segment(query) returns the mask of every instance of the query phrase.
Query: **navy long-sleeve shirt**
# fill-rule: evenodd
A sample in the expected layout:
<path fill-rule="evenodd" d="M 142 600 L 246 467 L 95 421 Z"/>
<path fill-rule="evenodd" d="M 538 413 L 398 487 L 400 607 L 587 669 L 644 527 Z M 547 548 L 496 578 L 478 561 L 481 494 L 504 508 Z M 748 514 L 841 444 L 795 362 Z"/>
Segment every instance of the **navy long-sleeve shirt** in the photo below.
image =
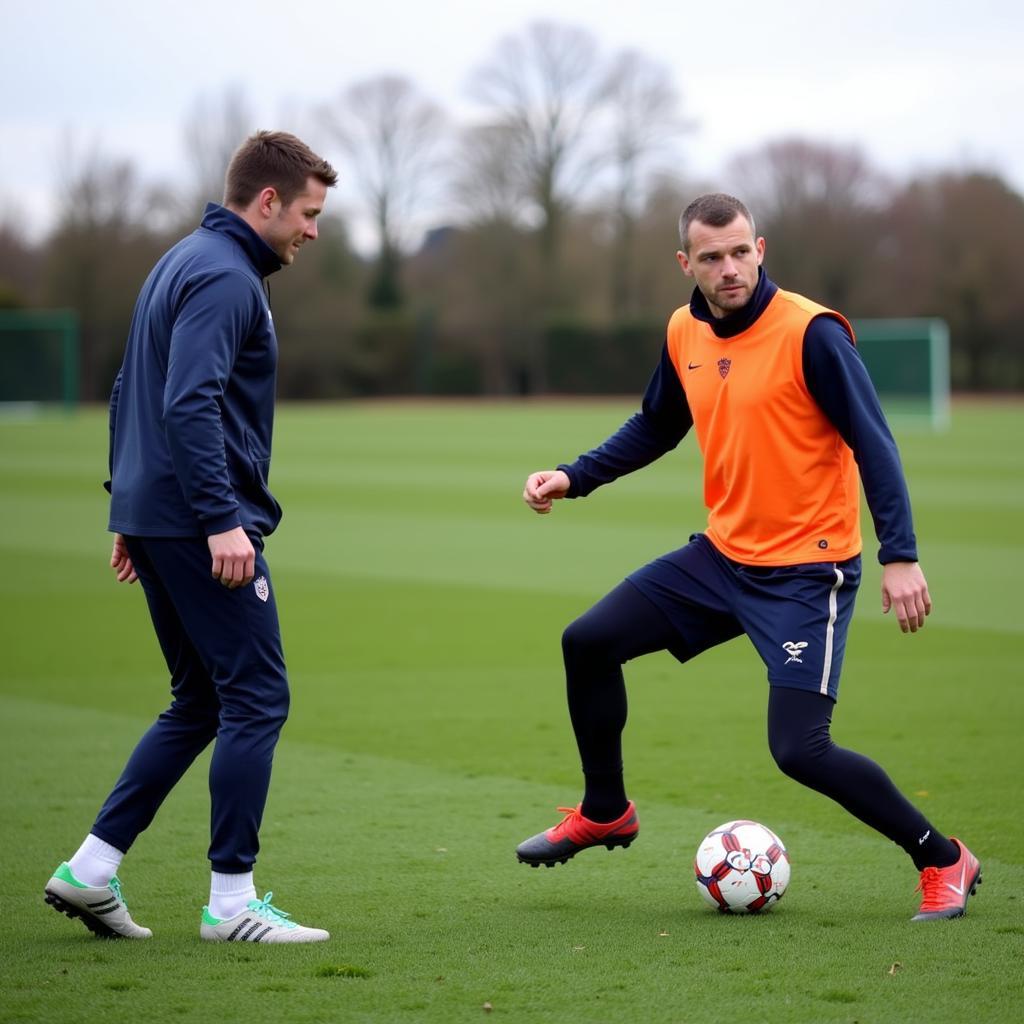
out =
<path fill-rule="evenodd" d="M 803 377 L 811 396 L 853 452 L 880 547 L 878 558 L 881 563 L 918 560 L 909 497 L 896 445 L 882 411 L 873 384 L 846 328 L 831 315 L 813 318 L 805 331 L 802 354 Z M 646 466 L 677 446 L 694 423 L 685 393 L 665 346 L 648 385 L 640 409 L 619 430 L 599 446 L 570 463 L 559 466 L 570 478 L 569 497 L 582 497 L 624 475 Z M 722 318 L 714 318 L 700 290 L 695 288 L 690 305 L 692 315 L 710 325 L 718 338 L 730 338 L 749 328 L 762 313 L 778 289 L 762 270 L 754 293 L 746 306 Z"/>
<path fill-rule="evenodd" d="M 110 405 L 110 530 L 129 535 L 178 537 L 218 534 L 240 526 L 253 536 L 266 536 L 277 526 L 282 513 L 268 486 L 276 380 L 277 342 L 262 279 L 282 266 L 274 251 L 236 214 L 211 202 L 207 207 L 200 227 L 169 250 L 149 274 L 135 305 L 124 360 L 113 388 Z"/>

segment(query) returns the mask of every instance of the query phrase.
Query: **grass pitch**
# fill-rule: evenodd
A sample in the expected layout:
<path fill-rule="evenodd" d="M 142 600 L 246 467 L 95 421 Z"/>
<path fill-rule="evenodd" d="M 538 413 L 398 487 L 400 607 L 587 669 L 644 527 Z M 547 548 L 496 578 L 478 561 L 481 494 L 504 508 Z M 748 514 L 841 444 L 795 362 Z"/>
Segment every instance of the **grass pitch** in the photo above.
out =
<path fill-rule="evenodd" d="M 683 667 L 661 654 L 628 665 L 631 706 L 625 745 L 628 787 L 641 812 L 642 836 L 628 851 L 593 850 L 552 871 L 515 864 L 515 843 L 556 820 L 555 806 L 579 799 L 578 765 L 564 704 L 559 648 L 560 629 L 638 564 L 681 543 L 704 522 L 694 439 L 653 467 L 543 518 L 531 515 L 518 499 L 526 473 L 572 457 L 608 435 L 632 409 L 625 404 L 289 407 L 279 411 L 273 482 L 287 515 L 268 546 L 295 698 L 278 752 L 256 884 L 299 919 L 331 929 L 332 942 L 298 949 L 200 944 L 197 920 L 208 886 L 206 758 L 200 759 L 124 862 L 122 877 L 134 916 L 156 932 L 149 943 L 103 943 L 41 902 L 49 871 L 75 849 L 137 738 L 166 701 L 166 678 L 139 588 L 118 586 L 106 566 L 105 413 L 0 422 L 0 610 L 5 652 L 0 690 L 1 866 L 8 911 L 0 938 L 0 1021 L 201 1020 L 389 1022 L 701 1022 L 725 1018 L 791 1022 L 1018 1021 L 1024 1001 L 1024 828 L 1021 819 L 1024 624 L 1020 612 L 1024 486 L 1024 409 L 1019 405 L 957 404 L 951 434 L 899 434 L 935 610 L 924 632 L 906 637 L 880 613 L 873 538 L 866 520 L 865 572 L 834 721 L 835 739 L 877 758 L 941 829 L 963 836 L 982 860 L 984 881 L 964 921 L 911 926 L 916 876 L 902 852 L 776 770 L 765 747 L 763 666 L 742 638 Z M 756 817 L 778 831 L 790 849 L 794 877 L 782 904 L 760 918 L 723 918 L 706 909 L 690 880 L 695 846 L 708 829 L 732 817 Z"/>

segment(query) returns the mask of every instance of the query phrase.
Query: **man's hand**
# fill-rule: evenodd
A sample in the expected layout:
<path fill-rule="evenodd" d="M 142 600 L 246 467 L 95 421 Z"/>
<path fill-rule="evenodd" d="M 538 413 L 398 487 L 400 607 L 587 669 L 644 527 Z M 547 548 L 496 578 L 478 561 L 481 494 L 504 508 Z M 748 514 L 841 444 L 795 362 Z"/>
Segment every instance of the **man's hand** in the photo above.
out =
<path fill-rule="evenodd" d="M 551 511 L 553 499 L 563 498 L 567 493 L 570 487 L 570 481 L 568 476 L 563 470 L 549 470 L 533 473 L 528 477 L 523 494 L 524 501 L 535 511 L 541 514 L 546 514 Z"/>
<path fill-rule="evenodd" d="M 883 614 L 894 608 L 901 631 L 913 633 L 924 626 L 926 616 L 931 612 L 932 606 L 926 580 L 918 562 L 893 562 L 883 566 L 881 589 Z"/>
<path fill-rule="evenodd" d="M 230 589 L 246 586 L 253 579 L 255 562 L 255 551 L 251 542 L 242 527 L 237 527 L 227 532 L 211 535 L 207 539 L 212 559 L 211 573 L 214 578 Z"/>
<path fill-rule="evenodd" d="M 115 532 L 110 563 L 111 568 L 116 572 L 117 582 L 122 583 L 126 582 L 130 584 L 134 583 L 138 577 L 128 552 L 123 535 Z"/>

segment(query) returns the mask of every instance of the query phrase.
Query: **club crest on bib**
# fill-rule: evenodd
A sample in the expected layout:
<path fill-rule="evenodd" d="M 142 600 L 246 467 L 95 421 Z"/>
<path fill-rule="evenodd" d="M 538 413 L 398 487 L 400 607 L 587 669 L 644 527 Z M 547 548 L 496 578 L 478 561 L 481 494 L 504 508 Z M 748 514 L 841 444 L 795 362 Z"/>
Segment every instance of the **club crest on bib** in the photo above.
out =
<path fill-rule="evenodd" d="M 720 376 L 724 379 L 728 375 L 731 365 L 731 359 L 723 358 L 717 361 L 717 365 Z"/>
<path fill-rule="evenodd" d="M 257 597 L 263 602 L 267 602 L 270 593 L 268 580 L 265 576 L 261 576 L 254 580 L 254 586 Z"/>

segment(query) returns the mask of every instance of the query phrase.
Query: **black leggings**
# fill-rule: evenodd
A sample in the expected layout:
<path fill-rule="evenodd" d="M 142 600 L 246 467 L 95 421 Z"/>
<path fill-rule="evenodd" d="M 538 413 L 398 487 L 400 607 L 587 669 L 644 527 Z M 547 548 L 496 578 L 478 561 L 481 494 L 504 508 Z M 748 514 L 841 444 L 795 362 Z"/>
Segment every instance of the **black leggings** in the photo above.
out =
<path fill-rule="evenodd" d="M 623 806 L 621 735 L 627 719 L 627 700 L 622 664 L 638 656 L 667 648 L 684 660 L 687 655 L 682 640 L 657 608 L 629 582 L 622 583 L 566 629 L 562 638 L 569 709 L 586 781 L 583 813 L 588 816 L 588 806 L 606 821 L 617 805 Z M 920 867 L 948 859 L 951 845 L 898 790 L 884 771 L 868 757 L 836 746 L 829 734 L 834 701 L 820 693 L 772 686 L 768 704 L 768 742 L 772 756 L 783 773 L 838 802 L 847 811 L 903 848 Z"/>

